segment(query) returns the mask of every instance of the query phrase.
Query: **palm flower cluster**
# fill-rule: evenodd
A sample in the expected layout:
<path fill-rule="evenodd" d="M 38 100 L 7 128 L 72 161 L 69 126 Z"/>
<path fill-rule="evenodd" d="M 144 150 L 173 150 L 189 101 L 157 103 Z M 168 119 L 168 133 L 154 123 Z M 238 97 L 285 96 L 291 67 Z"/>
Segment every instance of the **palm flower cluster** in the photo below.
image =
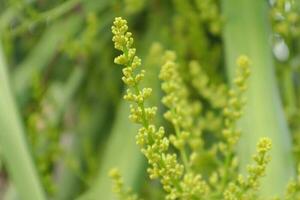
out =
<path fill-rule="evenodd" d="M 209 149 L 203 145 L 201 133 L 199 113 L 200 105 L 191 100 L 191 95 L 179 71 L 175 53 L 171 51 L 166 52 L 159 76 L 162 81 L 161 87 L 165 94 L 161 100 L 167 109 L 164 114 L 165 119 L 173 126 L 167 129 L 162 126 L 157 126 L 154 119 L 157 111 L 157 107 L 148 107 L 147 100 L 152 94 L 152 88 L 141 88 L 141 82 L 145 75 L 145 71 L 138 68 L 142 65 L 140 59 L 136 54 L 136 50 L 133 46 L 133 40 L 132 33 L 128 31 L 127 21 L 119 17 L 114 20 L 112 28 L 114 46 L 123 53 L 115 58 L 115 63 L 124 66 L 122 80 L 128 88 L 123 98 L 130 102 L 130 118 L 133 122 L 141 125 L 136 136 L 136 142 L 148 161 L 148 172 L 150 179 L 158 179 L 166 193 L 165 198 L 170 200 L 181 199 L 224 199 L 228 200 L 249 199 L 258 199 L 257 192 L 259 188 L 261 178 L 265 176 L 267 165 L 270 160 L 269 152 L 272 144 L 269 138 L 261 138 L 257 145 L 257 152 L 253 156 L 254 164 L 249 165 L 247 169 L 247 175 L 239 174 L 238 169 L 238 159 L 235 153 L 235 148 L 241 133 L 236 125 L 243 112 L 243 107 L 246 102 L 243 95 L 247 88 L 247 80 L 250 74 L 250 61 L 247 56 L 240 56 L 237 60 L 237 73 L 232 86 L 227 92 L 226 102 L 215 103 L 223 110 L 223 129 L 218 142 Z M 217 166 L 208 179 L 203 176 L 201 171 L 194 167 L 197 157 L 202 156 L 204 151 L 209 151 L 214 157 Z M 134 199 L 138 197 L 129 192 L 124 192 L 121 174 L 114 168 L 110 174 L 115 183 L 115 191 L 121 199 Z M 198 82 L 193 78 L 193 84 L 201 92 L 208 81 Z M 197 69 L 198 65 L 195 61 L 190 64 L 191 75 L 202 73 Z M 207 99 L 211 93 L 207 91 Z M 214 85 L 211 90 L 217 90 Z"/>
<path fill-rule="evenodd" d="M 130 119 L 137 123 L 142 125 L 138 132 L 136 139 L 137 144 L 141 147 L 141 150 L 148 160 L 149 166 L 147 170 L 151 179 L 159 178 L 163 186 L 164 190 L 168 193 L 166 197 L 168 199 L 189 198 L 202 193 L 205 192 L 200 176 L 194 176 L 191 174 L 184 175 L 184 166 L 178 162 L 177 154 L 168 152 L 170 141 L 165 134 L 165 130 L 162 126 L 158 128 L 153 124 L 153 119 L 157 109 L 156 107 L 145 107 L 145 101 L 151 94 L 151 88 L 145 88 L 140 90 L 138 85 L 144 76 L 145 71 L 135 74 L 134 69 L 141 65 L 140 59 L 135 54 L 136 49 L 132 48 L 133 43 L 133 39 L 130 32 L 127 32 L 127 22 L 120 18 L 116 18 L 112 30 L 114 35 L 113 40 L 115 44 L 115 48 L 122 51 L 124 53 L 115 59 L 115 63 L 127 66 L 123 70 L 123 77 L 122 79 L 129 88 L 123 98 L 133 103 L 130 106 Z M 168 61 L 165 66 L 165 68 L 172 67 L 172 63 Z M 172 122 L 177 124 L 176 119 Z"/>

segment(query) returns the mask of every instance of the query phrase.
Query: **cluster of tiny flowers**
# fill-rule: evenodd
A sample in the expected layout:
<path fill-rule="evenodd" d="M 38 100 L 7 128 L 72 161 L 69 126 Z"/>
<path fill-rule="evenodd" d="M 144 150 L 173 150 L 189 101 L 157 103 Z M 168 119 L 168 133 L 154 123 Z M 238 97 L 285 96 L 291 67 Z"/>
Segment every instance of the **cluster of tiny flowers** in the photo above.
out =
<path fill-rule="evenodd" d="M 164 65 L 162 67 L 159 77 L 162 81 L 162 90 L 166 93 L 162 100 L 163 104 L 168 108 L 164 115 L 164 117 L 174 126 L 175 134 L 170 135 L 170 140 L 174 147 L 178 149 L 180 153 L 181 158 L 185 167 L 188 171 L 195 165 L 200 156 L 199 151 L 203 151 L 203 142 L 201 136 L 203 125 L 203 119 L 199 117 L 201 109 L 201 105 L 200 102 L 192 102 L 189 98 L 190 94 L 188 89 L 183 80 L 179 72 L 179 68 L 175 61 L 175 53 L 169 51 L 166 56 L 166 60 Z M 186 153 L 190 151 L 190 154 Z"/>
<path fill-rule="evenodd" d="M 300 165 L 298 165 L 298 174 L 296 180 L 291 180 L 288 184 L 287 188 L 286 189 L 285 200 L 291 200 L 300 199 Z"/>
<path fill-rule="evenodd" d="M 228 91 L 228 95 L 227 102 L 223 110 L 224 117 L 224 121 L 222 133 L 224 140 L 219 142 L 218 147 L 220 154 L 224 156 L 224 164 L 222 163 L 219 167 L 218 171 L 218 175 L 221 180 L 221 185 L 219 189 L 219 196 L 221 196 L 229 180 L 236 176 L 236 172 L 238 165 L 238 160 L 234 152 L 234 148 L 240 137 L 240 132 L 236 125 L 238 121 L 242 115 L 242 110 L 246 100 L 243 99 L 243 95 L 247 87 L 246 83 L 248 78 L 250 74 L 249 63 L 248 57 L 244 56 L 240 56 L 237 60 L 237 72 L 233 87 Z M 235 190 L 235 185 L 228 186 L 231 190 Z"/>
<path fill-rule="evenodd" d="M 203 105 L 199 103 L 209 103 L 210 106 L 209 109 L 205 108 L 201 113 L 197 113 L 197 115 L 193 116 L 194 119 L 197 118 L 196 124 L 198 124 L 198 129 L 192 132 L 195 137 L 191 138 L 192 147 L 193 151 L 191 155 L 191 162 L 195 165 L 205 157 L 205 159 L 215 160 L 217 162 L 218 157 L 217 154 L 218 145 L 214 143 L 210 146 L 211 147 L 204 149 L 208 151 L 203 151 L 204 145 L 204 141 L 200 140 L 203 132 L 208 132 L 215 135 L 213 136 L 220 139 L 220 132 L 222 134 L 224 117 L 220 111 L 225 107 L 227 101 L 228 95 L 227 96 L 228 89 L 225 84 L 214 84 L 208 75 L 197 61 L 194 60 L 189 63 L 189 72 L 191 85 L 202 99 L 204 99 L 204 101 L 197 99 L 197 102 L 201 105 Z M 194 144 L 197 144 L 198 148 L 197 148 L 199 152 L 195 151 Z M 199 146 L 199 142 L 203 143 Z M 194 134 L 197 133 L 198 135 Z"/>
<path fill-rule="evenodd" d="M 199 155 L 207 155 L 198 152 L 205 151 L 200 134 L 203 128 L 202 123 L 203 119 L 198 116 L 201 111 L 201 103 L 193 104 L 190 98 L 189 90 L 179 72 L 178 66 L 175 62 L 175 54 L 169 51 L 165 53 L 164 63 L 158 76 L 162 81 L 162 90 L 166 93 L 161 102 L 168 108 L 164 116 L 173 126 L 174 134 L 166 134 L 164 127 L 157 127 L 154 122 L 157 108 L 145 106 L 152 93 L 152 88 L 144 88 L 140 89 L 142 81 L 145 75 L 145 70 L 136 70 L 141 64 L 141 60 L 136 54 L 136 50 L 133 46 L 132 34 L 128 30 L 127 21 L 120 18 L 116 18 L 112 27 L 113 41 L 116 48 L 123 53 L 114 59 L 115 63 L 124 66 L 122 79 L 128 88 L 123 98 L 130 102 L 130 119 L 134 122 L 141 125 L 136 136 L 136 142 L 147 159 L 149 166 L 147 171 L 151 179 L 159 179 L 166 193 L 165 200 L 214 199 L 236 200 L 243 199 L 255 199 L 256 191 L 259 186 L 259 179 L 265 175 L 266 167 L 270 159 L 268 152 L 271 148 L 271 141 L 267 138 L 262 138 L 257 145 L 257 152 L 253 157 L 255 164 L 248 166 L 248 176 L 245 177 L 237 174 L 238 161 L 234 152 L 234 148 L 239 138 L 240 132 L 235 125 L 242 114 L 242 109 L 245 103 L 243 95 L 247 87 L 246 83 L 250 74 L 249 59 L 245 56 L 240 56 L 237 60 L 237 74 L 232 88 L 228 92 L 228 96 L 222 95 L 223 89 L 219 95 L 227 101 L 215 103 L 215 107 L 223 108 L 223 125 L 221 141 L 214 146 L 211 155 L 215 156 L 217 168 L 209 177 L 208 183 L 199 173 L 192 163 L 198 159 Z M 114 190 L 118 195 L 120 199 L 133 200 L 138 198 L 129 191 L 123 190 L 123 182 L 118 170 L 113 170 L 110 174 L 115 183 Z M 195 80 L 201 74 L 200 67 L 195 61 L 190 64 L 190 72 Z M 210 85 L 208 78 L 204 75 L 203 82 L 195 82 L 194 86 L 203 92 L 205 87 Z M 170 143 L 178 150 L 180 154 L 170 153 Z M 291 182 L 289 191 L 295 191 L 295 184 Z M 213 93 L 205 92 L 207 99 L 212 98 Z M 217 87 L 211 90 L 218 91 Z"/>
<path fill-rule="evenodd" d="M 149 88 L 139 89 L 139 84 L 145 73 L 142 69 L 141 73 L 136 73 L 136 68 L 141 65 L 141 60 L 135 54 L 135 49 L 132 48 L 133 40 L 131 33 L 128 32 L 127 22 L 120 18 L 116 18 L 112 29 L 115 48 L 124 53 L 115 59 L 115 63 L 125 66 L 122 79 L 128 88 L 126 93 L 123 98 L 131 103 L 130 108 L 130 119 L 141 126 L 136 137 L 136 141 L 148 161 L 149 166 L 147 170 L 151 179 L 159 179 L 166 193 L 166 200 L 185 199 L 197 198 L 208 191 L 208 187 L 204 180 L 200 176 L 193 173 L 186 173 L 184 165 L 180 164 L 176 154 L 168 152 L 170 141 L 165 135 L 165 131 L 163 127 L 157 128 L 154 124 L 154 119 L 156 111 L 156 107 L 145 107 L 145 100 L 149 98 L 152 90 Z M 171 139 L 175 146 L 179 147 L 183 146 L 183 142 L 189 135 L 189 133 L 181 131 L 181 127 L 187 129 L 192 125 L 192 119 L 187 117 L 193 111 L 185 112 L 189 104 L 185 101 L 181 101 L 187 98 L 187 91 L 184 87 L 181 89 L 183 82 L 180 78 L 178 73 L 174 67 L 175 63 L 171 61 L 175 59 L 174 53 L 168 52 L 166 55 L 166 63 L 161 69 L 160 78 L 165 81 L 162 86 L 164 90 L 167 94 L 163 101 L 171 110 L 164 116 L 170 120 L 179 134 L 175 139 Z"/>
<path fill-rule="evenodd" d="M 134 122 L 141 124 L 148 127 L 148 122 L 152 120 L 155 115 L 157 109 L 156 107 L 146 108 L 143 105 L 145 100 L 151 96 L 152 90 L 151 88 L 145 88 L 141 90 L 138 89 L 138 85 L 140 81 L 144 78 L 145 71 L 143 70 L 139 73 L 135 73 L 136 68 L 141 65 L 141 59 L 135 55 L 136 49 L 132 47 L 133 41 L 132 34 L 128 30 L 127 21 L 120 18 L 116 18 L 112 28 L 114 47 L 124 53 L 115 58 L 114 63 L 125 66 L 122 71 L 123 71 L 123 75 L 122 79 L 125 84 L 129 87 L 124 95 L 124 99 L 133 103 L 130 106 L 130 119 Z"/>
<path fill-rule="evenodd" d="M 147 158 L 149 165 L 148 172 L 151 179 L 161 178 L 160 179 L 164 189 L 168 194 L 166 198 L 169 199 L 177 199 L 180 194 L 179 182 L 184 172 L 184 168 L 177 160 L 176 154 L 170 154 L 167 152 L 169 145 L 169 141 L 165 136 L 165 132 L 163 127 L 159 127 L 158 131 L 156 127 L 153 123 L 153 118 L 156 112 L 156 107 L 149 108 L 145 107 L 145 101 L 151 94 L 151 89 L 149 88 L 139 89 L 139 83 L 144 76 L 144 71 L 134 76 L 135 68 L 141 65 L 141 61 L 135 54 L 135 49 L 132 48 L 133 42 L 132 34 L 126 30 L 128 30 L 127 22 L 121 18 L 116 18 L 112 29 L 113 35 L 113 40 L 116 49 L 120 50 L 124 53 L 115 59 L 115 63 L 126 66 L 123 70 L 123 77 L 122 79 L 129 88 L 124 96 L 125 100 L 132 102 L 130 106 L 130 117 L 133 121 L 142 125 L 138 132 L 136 139 L 137 144 L 140 146 L 142 152 Z"/>
<path fill-rule="evenodd" d="M 225 139 L 226 143 L 220 145 L 221 151 L 224 152 L 231 152 L 238 140 L 240 135 L 240 131 L 236 127 L 236 123 L 238 119 L 242 116 L 242 109 L 245 103 L 245 99 L 243 97 L 244 92 L 247 88 L 247 80 L 250 74 L 249 63 L 250 62 L 247 56 L 240 56 L 237 60 L 237 66 L 238 66 L 236 78 L 234 80 L 234 88 L 230 89 L 228 93 L 229 97 L 227 102 L 223 111 L 224 115 L 224 128 L 222 132 Z"/>
<path fill-rule="evenodd" d="M 217 0 L 204 1 L 200 0 L 196 0 L 195 2 L 197 7 L 199 11 L 199 20 L 208 25 L 208 28 L 211 33 L 215 35 L 219 35 L 221 33 L 222 23 L 222 19 L 220 13 L 219 6 Z"/>
<path fill-rule="evenodd" d="M 300 16 L 296 6 L 294 5 L 296 1 L 290 0 L 276 0 L 274 4 L 271 11 L 271 18 L 273 21 L 273 27 L 274 31 L 284 38 L 296 37 L 300 35 L 300 26 L 299 28 L 300 22 Z"/>
<path fill-rule="evenodd" d="M 164 116 L 173 126 L 175 133 L 170 135 L 170 141 L 176 149 L 178 149 L 183 163 L 187 171 L 191 171 L 191 168 L 195 167 L 200 158 L 200 156 L 204 154 L 203 147 L 203 141 L 201 137 L 203 126 L 203 119 L 200 115 L 201 109 L 201 102 L 195 101 L 191 101 L 189 91 L 182 78 L 179 72 L 179 67 L 175 61 L 176 57 L 174 52 L 168 51 L 165 56 L 165 63 L 162 67 L 160 72 L 159 77 L 162 81 L 162 89 L 165 93 L 165 95 L 162 99 L 162 103 L 168 108 L 164 115 Z M 198 152 L 202 152 L 201 154 Z"/>
<path fill-rule="evenodd" d="M 182 199 L 201 199 L 206 198 L 210 191 L 210 189 L 206 182 L 202 179 L 201 175 L 192 173 L 186 173 L 184 177 L 181 183 L 180 183 L 182 190 L 181 200 Z"/>
<path fill-rule="evenodd" d="M 245 178 L 241 175 L 239 175 L 236 181 L 230 183 L 224 193 L 224 199 L 226 200 L 251 199 L 255 199 L 255 194 L 256 196 L 255 190 L 256 192 L 259 187 L 259 181 L 265 174 L 267 165 L 270 161 L 270 157 L 268 153 L 271 149 L 272 143 L 270 139 L 268 138 L 261 138 L 258 143 L 257 146 L 257 152 L 253 157 L 255 164 L 249 165 L 247 170 L 248 174 L 246 178 Z"/>
<path fill-rule="evenodd" d="M 148 160 L 149 166 L 147 170 L 151 179 L 155 179 L 159 178 L 162 184 L 164 189 L 168 194 L 166 199 L 175 199 L 179 197 L 181 189 L 177 186 L 184 172 L 184 167 L 178 163 L 176 154 L 171 154 L 167 152 L 169 145 L 169 141 L 165 136 L 164 138 L 165 133 L 164 128 L 160 126 L 159 130 L 156 130 L 154 125 L 149 125 L 148 129 L 144 127 L 140 128 L 139 132 L 137 136 L 137 143 L 140 145 L 142 153 L 146 156 L 147 160 Z"/>
<path fill-rule="evenodd" d="M 188 129 L 192 126 L 193 120 L 190 114 L 192 112 L 190 107 L 187 101 L 188 95 L 188 91 L 184 84 L 182 79 L 178 71 L 178 67 L 175 61 L 176 56 L 174 52 L 168 52 L 166 56 L 167 58 L 165 63 L 162 67 L 159 76 L 159 78 L 163 81 L 162 86 L 162 90 L 166 93 L 162 100 L 163 104 L 169 109 L 165 114 L 165 118 L 169 121 L 175 126 L 177 126 L 183 129 Z"/>
<path fill-rule="evenodd" d="M 162 89 L 165 93 L 165 95 L 162 99 L 162 103 L 169 109 L 165 112 L 164 116 L 174 127 L 176 135 L 171 135 L 170 140 L 175 147 L 181 151 L 181 154 L 184 160 L 183 161 L 187 168 L 187 162 L 184 148 L 187 141 L 190 135 L 190 131 L 192 127 L 193 123 L 193 119 L 191 114 L 193 111 L 187 100 L 188 96 L 188 91 L 183 82 L 183 81 L 178 72 L 177 65 L 175 62 L 175 53 L 169 51 L 166 55 L 166 62 L 162 67 L 160 72 L 159 77 L 162 81 Z"/>
<path fill-rule="evenodd" d="M 248 169 L 248 174 L 249 174 L 246 181 L 244 185 L 245 185 L 246 188 L 258 189 L 259 185 L 259 178 L 265 176 L 266 167 L 267 165 L 270 161 L 270 156 L 266 153 L 269 152 L 271 150 L 272 144 L 271 140 L 268 138 L 261 138 L 258 143 L 257 146 L 257 152 L 253 157 L 254 162 L 255 160 L 255 164 L 253 165 L 249 165 L 247 171 Z"/>
<path fill-rule="evenodd" d="M 122 179 L 121 175 L 118 169 L 114 168 L 110 170 L 109 175 L 112 179 L 114 183 L 114 185 L 113 189 L 114 193 L 118 195 L 118 198 L 124 200 L 138 200 L 140 199 L 136 196 L 138 195 L 132 194 L 132 193 L 129 189 L 127 190 L 124 189 L 124 183 Z"/>
<path fill-rule="evenodd" d="M 171 52 L 167 52 L 165 57 L 165 63 L 162 67 L 159 77 L 162 81 L 162 88 L 165 93 L 165 95 L 162 100 L 163 104 L 169 109 L 165 113 L 165 117 L 173 126 L 176 134 L 171 134 L 170 139 L 171 143 L 180 151 L 180 155 L 187 172 L 184 176 L 181 185 L 182 190 L 181 199 L 190 199 L 201 196 L 208 193 L 209 189 L 207 184 L 201 177 L 201 175 L 193 173 L 190 168 L 193 163 L 194 158 L 197 157 L 197 149 L 200 145 L 202 143 L 200 135 L 200 131 L 195 119 L 200 110 L 200 105 L 196 103 L 191 103 L 189 100 L 189 95 L 187 87 L 186 87 L 182 78 L 179 73 L 178 65 L 175 62 L 175 53 Z M 185 143 L 188 143 L 192 151 L 190 155 L 190 159 L 188 159 Z"/>
<path fill-rule="evenodd" d="M 207 99 L 211 105 L 215 108 L 221 108 L 225 105 L 227 98 L 226 92 L 227 90 L 226 86 L 223 84 L 219 85 L 219 86 L 211 84 L 209 77 L 204 71 L 200 65 L 197 61 L 191 61 L 189 65 L 189 69 L 191 77 L 191 82 L 193 86 L 201 96 Z"/>

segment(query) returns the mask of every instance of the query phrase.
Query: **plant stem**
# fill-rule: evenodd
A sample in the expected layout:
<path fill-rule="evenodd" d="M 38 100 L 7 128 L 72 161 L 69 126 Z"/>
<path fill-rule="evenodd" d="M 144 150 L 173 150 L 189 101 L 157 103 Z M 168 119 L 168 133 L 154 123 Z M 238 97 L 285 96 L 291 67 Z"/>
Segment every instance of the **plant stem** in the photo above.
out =
<path fill-rule="evenodd" d="M 272 57 L 270 40 L 271 32 L 268 16 L 267 1 L 239 0 L 222 0 L 222 7 L 225 20 L 223 37 L 224 35 L 226 60 L 228 74 L 232 83 L 235 71 L 235 60 L 241 54 L 246 54 L 251 60 L 251 67 L 252 75 L 249 81 L 249 87 L 246 96 L 248 101 L 245 108 L 245 112 L 240 124 L 243 131 L 238 149 L 242 173 L 246 171 L 246 166 L 251 160 L 251 155 L 255 150 L 256 143 L 260 137 L 266 136 L 271 138 L 273 143 L 273 148 L 271 152 L 271 156 L 272 160 L 267 169 L 267 175 L 263 182 L 261 191 L 262 195 L 273 195 L 279 192 L 281 196 L 288 181 L 294 174 L 294 169 L 291 151 L 291 140 L 286 120 L 284 116 L 281 100 L 279 94 L 275 77 L 273 59 Z"/>
<path fill-rule="evenodd" d="M 0 87 L 0 108 L 1 112 L 0 119 L 0 143 L 1 153 L 3 157 L 4 162 L 7 169 L 10 177 L 11 177 L 20 197 L 25 200 L 45 200 L 45 195 L 41 185 L 34 165 L 28 148 L 23 129 L 12 92 L 7 71 L 7 67 L 5 62 L 1 44 L 0 42 L 0 78 L 1 82 Z"/>

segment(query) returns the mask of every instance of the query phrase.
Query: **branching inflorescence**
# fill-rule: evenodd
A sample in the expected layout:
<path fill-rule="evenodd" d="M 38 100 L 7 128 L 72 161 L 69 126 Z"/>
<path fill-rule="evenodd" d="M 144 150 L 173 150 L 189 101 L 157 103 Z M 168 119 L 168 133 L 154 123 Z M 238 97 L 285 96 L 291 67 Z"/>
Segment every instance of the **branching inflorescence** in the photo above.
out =
<path fill-rule="evenodd" d="M 227 101 L 223 102 L 223 117 L 224 123 L 222 132 L 222 136 L 216 144 L 214 155 L 219 165 L 209 178 L 209 182 L 205 180 L 200 171 L 193 167 L 193 162 L 197 156 L 201 155 L 200 151 L 207 151 L 203 146 L 199 127 L 199 105 L 190 101 L 190 97 L 189 90 L 185 84 L 178 70 L 175 53 L 170 51 L 166 52 L 163 65 L 160 72 L 159 77 L 162 81 L 162 90 L 166 93 L 161 102 L 167 107 L 164 117 L 171 123 L 174 134 L 167 134 L 164 127 L 155 125 L 154 120 L 157 111 L 157 107 L 150 107 L 146 104 L 146 100 L 151 96 L 152 88 L 141 88 L 140 84 L 145 75 L 145 70 L 138 70 L 141 65 L 141 60 L 136 54 L 136 50 L 133 46 L 133 40 L 132 33 L 128 31 L 127 21 L 119 17 L 116 18 L 112 27 L 114 47 L 123 53 L 114 59 L 114 63 L 124 66 L 122 80 L 128 88 L 123 98 L 130 102 L 130 118 L 133 122 L 142 125 L 136 136 L 136 142 L 147 159 L 149 166 L 147 171 L 151 179 L 159 179 L 166 194 L 166 199 L 172 200 L 179 199 L 187 200 L 194 199 L 241 199 L 255 196 L 255 192 L 259 185 L 259 178 L 265 175 L 266 166 L 270 159 L 267 153 L 271 147 L 271 142 L 267 137 L 260 140 L 257 146 L 257 152 L 254 157 L 255 164 L 248 167 L 248 176 L 244 177 L 237 172 L 238 160 L 235 155 L 235 147 L 240 135 L 240 131 L 235 124 L 242 115 L 242 109 L 245 102 L 243 95 L 247 87 L 246 83 L 250 74 L 249 65 L 250 62 L 247 56 L 240 56 L 237 61 L 238 68 L 236 77 L 232 86 L 228 93 Z M 115 182 L 115 190 L 121 199 L 134 199 L 138 197 L 124 191 L 123 186 L 123 182 L 118 171 L 114 170 L 110 173 Z M 196 64 L 192 64 L 194 68 L 198 66 Z M 172 149 L 171 145 L 175 148 L 175 153 Z"/>
<path fill-rule="evenodd" d="M 169 153 L 170 140 L 165 136 L 165 130 L 162 126 L 158 128 L 152 123 L 157 109 L 156 107 L 145 107 L 145 100 L 151 95 L 152 89 L 150 88 L 145 88 L 141 90 L 139 87 L 139 82 L 143 79 L 145 72 L 143 69 L 140 73 L 136 73 L 136 68 L 141 65 L 141 60 L 135 54 L 135 50 L 133 47 L 133 41 L 132 34 L 128 31 L 127 22 L 120 18 L 116 18 L 112 30 L 114 35 L 113 40 L 116 48 L 124 53 L 115 59 L 115 63 L 125 66 L 122 79 L 129 88 L 124 96 L 124 99 L 131 102 L 130 109 L 130 119 L 135 122 L 142 125 L 138 132 L 136 139 L 137 144 L 140 146 L 142 152 L 147 158 L 149 165 L 148 172 L 151 179 L 159 178 L 162 184 L 164 189 L 167 193 L 167 199 L 190 199 L 195 198 L 207 190 L 201 179 L 201 176 L 190 173 L 186 173 L 184 165 L 179 162 L 176 153 Z M 172 72 L 174 65 L 171 61 L 172 57 L 171 55 L 164 67 L 166 71 L 160 75 L 167 80 L 169 78 L 174 78 Z M 172 115 L 171 111 L 166 114 L 167 118 L 171 120 L 177 127 L 178 122 L 176 118 L 179 117 L 178 113 Z M 175 100 L 167 96 L 164 99 L 165 104 L 172 106 Z M 178 143 L 180 141 L 171 140 L 182 149 Z M 166 82 L 164 89 L 168 91 Z M 180 110 L 175 110 L 173 112 L 177 112 Z"/>

